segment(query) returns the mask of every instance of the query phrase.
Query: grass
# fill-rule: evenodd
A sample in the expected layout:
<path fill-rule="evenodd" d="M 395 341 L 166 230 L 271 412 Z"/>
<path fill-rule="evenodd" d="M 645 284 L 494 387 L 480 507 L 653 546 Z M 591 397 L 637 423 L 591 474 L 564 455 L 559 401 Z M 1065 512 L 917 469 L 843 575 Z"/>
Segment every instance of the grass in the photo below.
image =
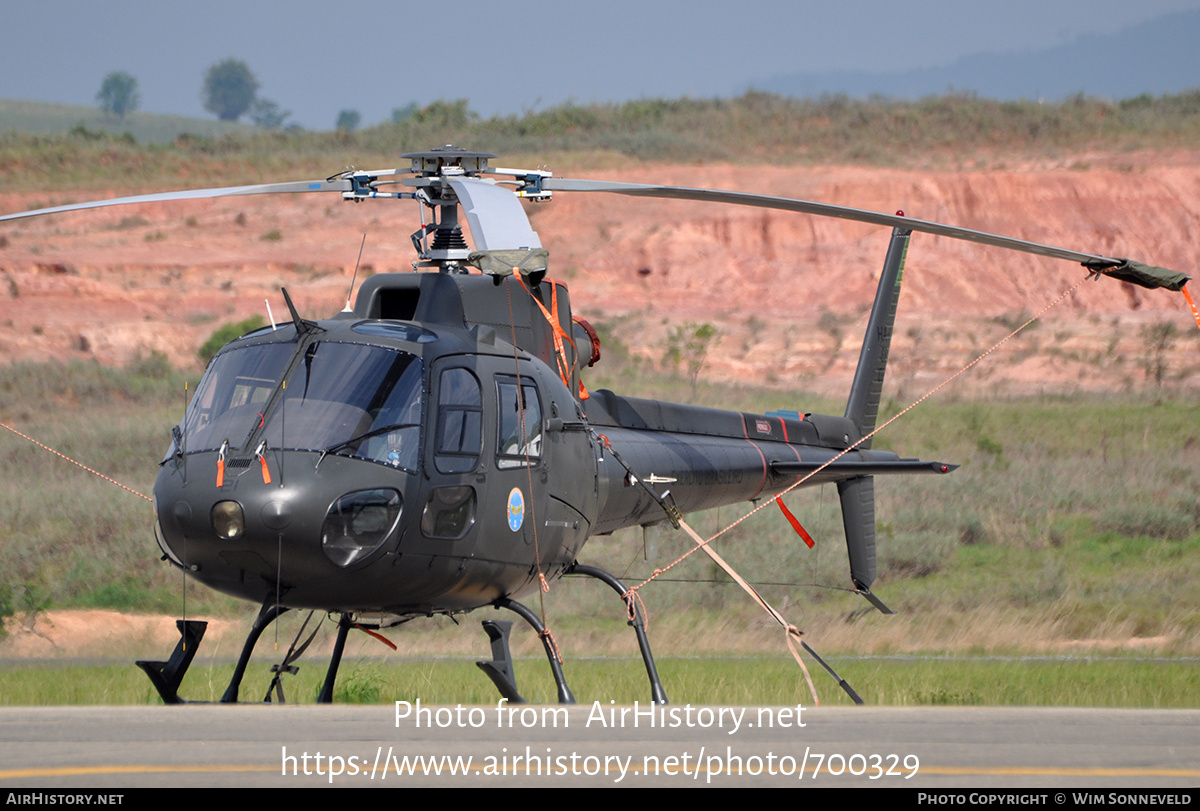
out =
<path fill-rule="evenodd" d="M 54 455 L 8 431 L 2 431 L 0 461 L 0 511 L 12 529 L 0 546 L 5 571 L 0 579 L 19 594 L 31 589 L 45 593 L 48 606 L 139 608 L 145 611 L 176 611 L 179 603 L 180 583 L 160 566 L 153 544 L 151 503 Z M 0 370 L 0 421 L 141 494 L 150 495 L 158 463 L 170 440 L 169 430 L 182 416 L 185 377 L 158 358 L 139 360 L 123 371 L 88 363 L 11 365 Z M 198 609 L 229 610 L 230 601 L 203 589 L 194 589 Z"/>
<path fill-rule="evenodd" d="M 1188 660 L 1057 658 L 1024 661 L 981 658 L 919 660 L 882 657 L 831 659 L 831 663 L 868 705 L 903 706 L 951 705 L 1188 708 L 1200 706 L 1200 661 Z M 785 655 L 774 658 L 658 658 L 658 665 L 666 693 L 673 705 L 812 706 L 812 698 L 794 662 Z M 420 700 L 424 704 L 493 705 L 498 698 L 493 687 L 469 659 L 366 659 L 344 662 L 335 695 L 336 702 L 372 704 Z M 39 663 L 0 666 L 0 705 L 86 704 L 143 705 L 160 702 L 143 673 L 129 665 Z M 639 659 L 574 659 L 565 664 L 566 679 L 579 702 L 648 703 L 648 681 Z M 197 659 L 180 692 L 192 701 L 218 701 L 233 670 L 230 663 L 215 664 Z M 517 660 L 518 683 L 525 697 L 535 703 L 555 703 L 556 693 L 544 659 Z M 303 660 L 298 674 L 284 678 L 285 699 L 291 702 L 313 703 L 324 678 L 324 661 Z M 262 701 L 273 678 L 261 662 L 249 668 L 239 699 L 245 702 Z M 819 669 L 813 675 L 822 705 L 848 705 L 853 702 Z"/>
<path fill-rule="evenodd" d="M 1200 604 L 1200 504 L 1200 454 L 1179 450 L 1199 433 L 1187 398 L 1155 406 L 1135 398 L 1120 400 L 1080 397 L 988 402 L 957 401 L 927 404 L 888 429 L 886 444 L 904 455 L 963 463 L 963 467 L 948 477 L 894 477 L 878 484 L 880 576 L 877 588 L 900 607 L 925 610 L 930 603 L 1047 608 L 1087 618 L 1080 627 L 1101 615 L 1157 635 L 1195 632 L 1200 616 L 1180 607 Z M 170 611 L 179 594 L 178 579 L 156 561 L 150 531 L 151 505 L 5 431 L 0 440 L 0 508 L 16 531 L 0 547 L 0 579 L 19 593 L 28 583 L 47 590 L 51 605 L 62 607 L 108 606 Z M 149 493 L 161 454 L 183 409 L 184 377 L 151 359 L 124 371 L 88 364 L 7 366 L 0 371 L 0 419 L 140 492 Z M 790 584 L 765 587 L 773 600 L 819 606 L 837 601 L 838 593 L 810 586 L 846 584 L 836 492 L 827 486 L 791 494 L 786 501 L 819 543 L 813 552 L 797 542 L 774 508 L 762 511 L 717 541 L 719 551 L 755 582 Z M 688 548 L 678 534 L 652 528 L 647 539 L 657 557 L 642 562 L 643 533 L 630 531 L 590 540 L 584 558 L 634 582 Z M 839 405 L 794 392 L 748 386 L 718 386 L 699 381 L 699 401 L 747 411 L 800 406 L 836 413 Z M 668 612 L 699 603 L 716 609 L 741 599 L 715 584 L 700 583 L 694 590 L 656 583 L 644 593 Z M 683 400 L 690 396 L 691 380 L 625 369 L 620 390 Z M 692 518 L 705 536 L 716 531 L 745 511 L 735 506 Z M 677 573 L 687 579 L 711 579 L 710 565 L 696 556 Z M 592 612 L 611 598 L 601 589 L 582 614 Z M 588 384 L 594 390 L 607 382 L 600 376 Z"/>
<path fill-rule="evenodd" d="M 1200 655 L 1200 462 L 1193 402 L 1183 395 L 1157 404 L 1135 396 L 942 401 L 925 405 L 887 430 L 886 445 L 905 455 L 963 463 L 947 477 L 897 477 L 878 483 L 880 573 L 874 589 L 899 615 L 860 614 L 865 602 L 844 590 L 848 580 L 835 487 L 814 488 L 787 496 L 788 505 L 818 542 L 814 551 L 801 544 L 773 507 L 759 512 L 716 541 L 716 548 L 831 659 L 870 703 L 1041 703 L 1200 706 L 1193 658 Z M 92 607 L 180 615 L 184 585 L 178 573 L 160 561 L 150 530 L 151 505 L 3 430 L 0 434 L 0 512 L 12 530 L 0 544 L 0 580 L 7 610 Z M 0 367 L 0 420 L 146 494 L 182 410 L 184 377 L 155 357 L 121 370 L 89 364 L 20 364 Z M 699 554 L 643 589 L 653 645 L 662 660 L 775 653 L 779 659 L 743 663 L 663 667 L 670 696 L 724 703 L 789 703 L 802 686 L 775 626 Z M 582 676 L 577 695 L 632 700 L 646 691 L 621 601 L 599 582 L 574 578 L 556 583 L 546 598 L 547 615 L 572 672 L 599 669 L 595 688 Z M 490 685 L 468 662 L 415 663 L 409 658 L 346 668 L 341 689 L 363 701 L 402 699 L 406 690 L 433 700 L 491 701 Z M 635 584 L 690 547 L 683 535 L 657 527 L 590 539 L 580 558 Z M 713 384 L 699 380 L 698 401 L 756 413 L 779 407 L 838 413 L 841 404 L 778 388 Z M 398 634 L 410 653 L 483 654 L 485 647 L 472 614 L 458 631 L 445 619 L 414 623 Z M 609 383 L 630 394 L 687 399 L 693 383 L 628 360 L 587 381 L 593 390 Z M 124 664 L 136 688 L 111 688 L 102 669 L 45 681 L 66 702 L 76 695 L 125 703 L 148 701 L 141 675 Z M 192 584 L 187 587 L 187 616 L 236 617 L 243 628 L 254 609 Z M 17 687 L 37 667 L 13 669 L 0 680 L 0 702 L 39 703 L 41 686 Z M 688 517 L 706 537 L 746 512 L 746 504 Z M 926 667 L 909 661 L 851 658 L 911 655 L 954 657 L 956 664 Z M 513 631 L 516 656 L 539 657 L 539 641 L 523 629 Z M 1117 656 L 1110 664 L 1084 659 L 1008 663 L 1008 657 L 1096 656 Z M 531 674 L 530 696 L 547 689 L 542 664 L 520 669 Z M 1167 656 L 1167 665 L 1136 664 L 1130 654 Z M 224 685 L 219 663 L 210 665 L 204 680 Z M 580 664 L 580 656 L 616 656 L 607 664 Z M 778 665 L 780 685 L 755 680 Z M 832 685 L 817 673 L 822 698 L 832 701 Z M 302 670 L 318 682 L 324 666 L 311 662 Z M 307 700 L 316 687 L 301 685 L 295 692 Z"/>
<path fill-rule="evenodd" d="M 79 139 L 128 138 L 141 143 L 162 144 L 169 143 L 183 133 L 214 136 L 253 131 L 251 126 L 181 116 L 134 112 L 121 119 L 107 115 L 95 107 L 6 99 L 0 99 L 0 130 L 12 130 L 44 136 L 71 133 Z"/>

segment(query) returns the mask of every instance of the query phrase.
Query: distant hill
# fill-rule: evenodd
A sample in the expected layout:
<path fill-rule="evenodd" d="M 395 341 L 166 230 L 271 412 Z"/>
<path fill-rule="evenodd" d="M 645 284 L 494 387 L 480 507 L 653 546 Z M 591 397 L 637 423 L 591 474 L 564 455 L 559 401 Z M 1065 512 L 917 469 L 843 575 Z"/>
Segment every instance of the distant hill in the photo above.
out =
<path fill-rule="evenodd" d="M 140 143 L 169 143 L 182 134 L 213 136 L 256 131 L 252 125 L 168 115 L 134 112 L 122 120 L 107 116 L 99 108 L 18 100 L 0 99 L 0 132 L 15 131 L 43 135 L 62 134 L 81 126 L 90 131 L 119 135 L 128 133 Z"/>
<path fill-rule="evenodd" d="M 1154 94 L 1177 93 L 1200 85 L 1200 10 L 1167 15 L 1111 35 L 1081 39 L 1053 48 L 1033 52 L 973 55 L 936 68 L 890 73 L 835 71 L 778 75 L 754 84 L 755 89 L 806 99 L 826 94 L 844 94 L 861 99 L 876 94 L 901 99 L 912 99 L 954 91 L 966 91 L 994 99 L 1058 100 L 1085 90 L 1089 96 L 1113 99 L 1131 98 L 1146 93 Z"/>

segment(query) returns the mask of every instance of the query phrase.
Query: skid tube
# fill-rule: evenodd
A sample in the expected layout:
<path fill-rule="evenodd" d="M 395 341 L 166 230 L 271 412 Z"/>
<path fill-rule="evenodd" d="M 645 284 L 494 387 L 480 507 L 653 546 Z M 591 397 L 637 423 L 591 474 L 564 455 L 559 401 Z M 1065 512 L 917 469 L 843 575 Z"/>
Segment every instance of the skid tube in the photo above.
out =
<path fill-rule="evenodd" d="M 146 673 L 165 704 L 193 703 L 179 696 L 178 689 L 195 655 L 206 630 L 207 622 L 195 620 L 176 620 L 181 637 L 167 662 L 140 660 L 135 663 Z M 264 602 L 247 636 L 232 677 L 219 703 L 238 703 L 239 690 L 254 648 L 264 630 L 275 620 L 290 609 L 270 602 Z M 332 704 L 335 683 L 349 630 L 354 624 L 347 613 L 339 617 L 337 636 L 323 685 L 316 701 L 320 704 Z M 298 655 L 276 668 L 275 680 L 268 691 L 266 703 L 270 703 L 270 696 L 283 672 L 295 673 L 295 667 L 290 664 Z"/>

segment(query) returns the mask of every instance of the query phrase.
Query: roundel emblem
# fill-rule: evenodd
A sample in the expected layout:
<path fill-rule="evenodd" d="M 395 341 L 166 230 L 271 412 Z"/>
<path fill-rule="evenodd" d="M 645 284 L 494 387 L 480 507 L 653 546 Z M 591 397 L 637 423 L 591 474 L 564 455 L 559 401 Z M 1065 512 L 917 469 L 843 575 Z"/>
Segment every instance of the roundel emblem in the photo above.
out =
<path fill-rule="evenodd" d="M 507 501 L 507 517 L 508 525 L 511 531 L 516 532 L 522 527 L 525 510 L 524 498 L 520 489 L 514 487 L 510 492 Z"/>

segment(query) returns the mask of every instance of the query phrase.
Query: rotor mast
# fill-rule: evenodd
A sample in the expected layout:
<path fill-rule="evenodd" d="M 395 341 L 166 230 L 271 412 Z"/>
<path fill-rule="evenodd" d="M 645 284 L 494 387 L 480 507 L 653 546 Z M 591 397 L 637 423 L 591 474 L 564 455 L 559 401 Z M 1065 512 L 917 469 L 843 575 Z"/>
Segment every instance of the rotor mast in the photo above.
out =
<path fill-rule="evenodd" d="M 489 159 L 497 157 L 491 153 L 469 151 L 450 145 L 427 151 L 406 153 L 401 158 L 410 159 L 413 177 L 405 177 L 400 181 L 406 186 L 415 187 L 417 199 L 434 211 L 432 222 L 424 225 L 410 236 L 419 258 L 414 267 L 436 267 L 445 272 L 460 272 L 470 253 L 459 219 L 458 207 L 460 200 L 452 184 L 447 181 L 452 178 L 478 178 L 489 171 Z"/>

